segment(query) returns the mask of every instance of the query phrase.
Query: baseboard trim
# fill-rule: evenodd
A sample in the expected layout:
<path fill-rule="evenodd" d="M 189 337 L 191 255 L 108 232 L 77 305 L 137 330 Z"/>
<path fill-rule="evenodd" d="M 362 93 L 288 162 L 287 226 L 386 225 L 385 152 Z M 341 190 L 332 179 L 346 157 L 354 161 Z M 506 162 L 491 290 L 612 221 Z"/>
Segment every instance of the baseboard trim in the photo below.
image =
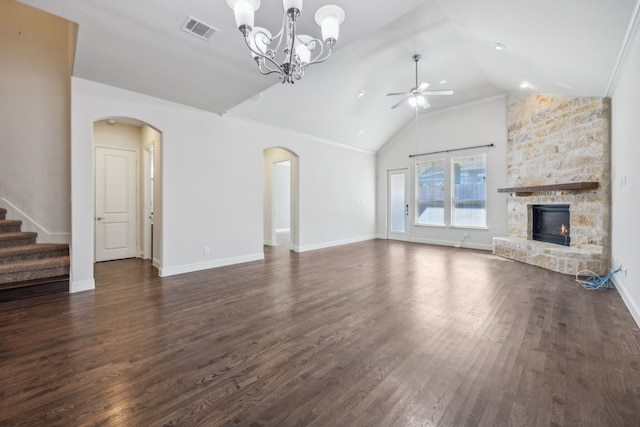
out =
<path fill-rule="evenodd" d="M 410 238 L 410 242 L 443 246 L 447 246 L 460 248 L 475 249 L 489 251 L 493 251 L 493 244 L 481 244 L 477 243 L 465 242 L 461 245 L 459 241 L 450 241 L 429 239 L 419 238 Z"/>
<path fill-rule="evenodd" d="M 298 246 L 293 249 L 297 252 L 304 252 L 333 247 L 348 244 L 361 242 L 376 239 L 375 235 L 364 236 L 355 238 L 339 240 L 310 245 Z"/>
<path fill-rule="evenodd" d="M 258 253 L 254 254 L 246 255 L 243 256 L 223 259 L 191 264 L 168 267 L 163 267 L 159 268 L 159 276 L 164 277 L 198 271 L 215 268 L 255 261 L 260 261 L 264 260 L 264 253 Z"/>
<path fill-rule="evenodd" d="M 92 279 L 91 280 L 79 281 L 72 281 L 69 287 L 69 293 L 74 293 L 92 290 L 96 289 L 95 288 L 95 281 L 96 280 Z"/>
<path fill-rule="evenodd" d="M 630 295 L 624 283 L 617 279 L 615 275 L 612 276 L 612 280 L 622 299 L 639 328 L 640 326 L 640 308 L 633 299 Z"/>

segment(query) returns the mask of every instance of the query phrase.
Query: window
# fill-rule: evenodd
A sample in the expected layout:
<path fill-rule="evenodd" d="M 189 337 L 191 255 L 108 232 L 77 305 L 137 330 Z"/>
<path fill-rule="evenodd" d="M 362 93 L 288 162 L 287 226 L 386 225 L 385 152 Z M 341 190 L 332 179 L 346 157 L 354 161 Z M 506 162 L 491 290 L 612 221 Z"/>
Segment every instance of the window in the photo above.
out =
<path fill-rule="evenodd" d="M 416 188 L 416 223 L 423 225 L 445 225 L 444 202 L 445 187 L 444 174 L 444 159 L 439 159 L 430 161 L 422 162 L 416 164 L 416 175 L 417 179 Z"/>
<path fill-rule="evenodd" d="M 486 227 L 486 181 L 485 177 L 486 169 L 486 158 L 485 154 L 477 154 L 468 156 L 452 158 L 452 184 L 453 194 L 452 201 L 451 224 L 455 226 Z"/>
<path fill-rule="evenodd" d="M 478 153 L 477 154 L 455 157 L 447 155 L 443 158 L 435 158 L 416 163 L 415 175 L 416 181 L 415 191 L 416 203 L 415 221 L 416 225 L 486 228 L 486 153 Z"/>

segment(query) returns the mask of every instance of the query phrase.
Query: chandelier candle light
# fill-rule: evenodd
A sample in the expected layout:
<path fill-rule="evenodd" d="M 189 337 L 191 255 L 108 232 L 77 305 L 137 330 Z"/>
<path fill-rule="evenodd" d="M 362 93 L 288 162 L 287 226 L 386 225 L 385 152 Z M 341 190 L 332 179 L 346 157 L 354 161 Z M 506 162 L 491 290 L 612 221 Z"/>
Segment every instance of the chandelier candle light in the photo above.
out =
<path fill-rule="evenodd" d="M 334 46 L 338 40 L 340 24 L 344 21 L 345 15 L 343 9 L 335 5 L 327 5 L 318 9 L 315 15 L 315 21 L 321 28 L 322 40 L 303 34 L 297 35 L 296 24 L 302 10 L 303 0 L 282 0 L 284 14 L 283 23 L 279 33 L 274 38 L 269 30 L 261 27 L 254 27 L 254 14 L 260 5 L 260 0 L 226 0 L 228 5 L 233 9 L 236 22 L 245 39 L 246 44 L 258 66 L 259 71 L 265 75 L 276 73 L 280 75 L 282 82 L 291 83 L 302 78 L 308 66 L 326 61 L 331 54 Z M 278 59 L 278 52 L 282 47 L 282 56 Z"/>

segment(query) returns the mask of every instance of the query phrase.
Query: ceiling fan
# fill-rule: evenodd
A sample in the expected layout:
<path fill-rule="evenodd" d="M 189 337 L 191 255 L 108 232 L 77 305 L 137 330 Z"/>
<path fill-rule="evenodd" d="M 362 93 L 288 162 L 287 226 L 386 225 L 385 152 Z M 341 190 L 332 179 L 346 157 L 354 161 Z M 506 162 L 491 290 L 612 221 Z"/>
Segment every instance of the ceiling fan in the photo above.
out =
<path fill-rule="evenodd" d="M 423 82 L 418 87 L 418 62 L 421 58 L 421 55 L 416 54 L 412 57 L 415 63 L 415 87 L 407 92 L 388 93 L 387 96 L 393 96 L 402 95 L 406 97 L 390 108 L 394 109 L 406 101 L 407 101 L 410 106 L 417 109 L 420 108 L 427 109 L 430 105 L 425 97 L 428 95 L 453 95 L 453 90 L 444 90 L 426 91 L 430 83 Z"/>

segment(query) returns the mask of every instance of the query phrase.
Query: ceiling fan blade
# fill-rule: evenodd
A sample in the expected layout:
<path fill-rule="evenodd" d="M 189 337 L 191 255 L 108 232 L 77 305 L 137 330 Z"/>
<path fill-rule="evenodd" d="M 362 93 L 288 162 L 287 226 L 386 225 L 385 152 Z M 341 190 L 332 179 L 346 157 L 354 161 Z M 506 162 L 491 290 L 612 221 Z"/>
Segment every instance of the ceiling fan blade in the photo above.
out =
<path fill-rule="evenodd" d="M 417 91 L 422 92 L 428 87 L 429 87 L 429 83 L 423 82 L 416 89 Z"/>
<path fill-rule="evenodd" d="M 400 105 L 402 104 L 409 99 L 410 96 L 407 96 L 404 98 L 399 102 L 391 107 L 391 109 L 395 109 L 396 108 Z"/>
<path fill-rule="evenodd" d="M 427 91 L 423 92 L 423 95 L 453 95 L 453 90 L 439 90 L 435 91 Z"/>
<path fill-rule="evenodd" d="M 411 94 L 410 93 L 404 92 L 398 92 L 396 93 L 388 93 L 385 95 L 389 96 L 404 95 L 406 96 Z"/>

